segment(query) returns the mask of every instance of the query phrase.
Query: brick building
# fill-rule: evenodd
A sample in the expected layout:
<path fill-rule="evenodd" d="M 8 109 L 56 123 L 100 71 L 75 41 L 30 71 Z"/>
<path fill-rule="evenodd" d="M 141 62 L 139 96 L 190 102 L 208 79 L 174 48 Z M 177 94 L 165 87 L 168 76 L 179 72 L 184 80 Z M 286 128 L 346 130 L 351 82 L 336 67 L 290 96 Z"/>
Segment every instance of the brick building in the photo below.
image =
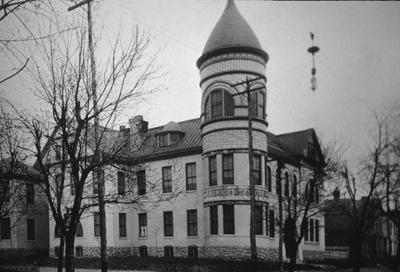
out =
<path fill-rule="evenodd" d="M 282 135 L 275 135 L 267 131 L 265 73 L 268 57 L 251 28 L 239 12 L 233 1 L 229 0 L 223 14 L 213 30 L 197 63 L 201 78 L 200 85 L 202 93 L 201 118 L 179 122 L 170 122 L 164 126 L 148 129 L 148 124 L 140 115 L 129 120 L 129 127 L 122 127 L 118 130 L 108 132 L 110 140 L 126 142 L 125 158 L 140 159 L 142 165 L 132 174 L 122 170 L 106 169 L 106 191 L 115 190 L 123 196 L 129 197 L 127 191 L 129 186 L 140 201 L 140 206 L 127 205 L 107 206 L 107 241 L 110 254 L 119 255 L 202 257 L 211 257 L 241 259 L 250 257 L 249 238 L 250 211 L 248 145 L 248 105 L 246 96 L 242 94 L 246 86 L 234 84 L 247 78 L 255 79 L 251 85 L 258 90 L 251 94 L 250 114 L 253 118 L 254 174 L 256 186 L 256 236 L 259 258 L 269 260 L 278 260 L 278 243 L 276 177 L 277 159 L 282 160 L 286 163 L 281 175 L 286 188 L 300 192 L 305 190 L 298 181 L 307 176 L 319 162 L 324 160 L 313 128 Z M 95 209 L 82 216 L 75 243 L 77 256 L 98 254 L 100 245 L 99 216 Z M 299 259 L 313 258 L 324 251 L 324 216 L 317 216 L 310 220 L 307 238 L 300 248 Z M 50 255 L 56 255 L 59 240 L 54 221 L 50 219 Z M 86 193 L 93 193 L 89 187 Z"/>

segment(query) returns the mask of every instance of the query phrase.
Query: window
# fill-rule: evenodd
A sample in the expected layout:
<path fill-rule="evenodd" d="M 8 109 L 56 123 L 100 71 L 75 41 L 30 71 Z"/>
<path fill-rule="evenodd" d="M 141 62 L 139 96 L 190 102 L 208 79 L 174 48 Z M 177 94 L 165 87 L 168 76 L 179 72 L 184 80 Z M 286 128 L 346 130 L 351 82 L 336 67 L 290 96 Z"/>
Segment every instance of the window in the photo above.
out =
<path fill-rule="evenodd" d="M 186 190 L 196 190 L 196 163 L 187 163 L 186 166 Z"/>
<path fill-rule="evenodd" d="M 70 182 L 70 193 L 72 196 L 75 195 L 75 183 L 74 178 L 72 172 L 69 172 Z"/>
<path fill-rule="evenodd" d="M 147 213 L 140 213 L 139 215 L 138 213 L 139 221 L 139 237 L 147 237 Z"/>
<path fill-rule="evenodd" d="M 56 238 L 60 238 L 61 236 L 61 227 L 60 227 L 56 224 L 54 231 L 54 237 Z"/>
<path fill-rule="evenodd" d="M 120 171 L 118 171 L 117 176 L 117 181 L 118 185 L 117 183 L 118 189 L 118 195 L 125 195 L 125 173 Z"/>
<path fill-rule="evenodd" d="M 319 201 L 319 193 L 314 179 L 312 179 L 308 182 L 310 183 L 306 185 L 306 195 L 310 196 L 309 197 L 309 201 L 312 202 L 316 202 L 318 198 Z"/>
<path fill-rule="evenodd" d="M 254 92 L 251 94 L 250 107 L 250 112 L 253 117 L 261 118 L 264 119 L 265 115 L 264 96 L 263 92 L 259 91 L 258 92 Z"/>
<path fill-rule="evenodd" d="M 54 254 L 57 258 L 59 256 L 60 252 L 60 248 L 61 247 L 58 246 L 54 247 Z"/>
<path fill-rule="evenodd" d="M 26 200 L 27 204 L 32 204 L 34 201 L 34 184 L 30 183 L 27 183 L 26 186 Z"/>
<path fill-rule="evenodd" d="M 94 215 L 94 235 L 95 237 L 99 237 L 100 235 L 100 216 L 99 212 L 95 212 Z"/>
<path fill-rule="evenodd" d="M 234 160 L 233 153 L 229 154 L 223 154 L 222 157 L 222 162 L 223 180 L 223 184 L 234 184 Z"/>
<path fill-rule="evenodd" d="M 269 213 L 269 221 L 268 219 L 269 227 L 269 236 L 271 237 L 275 237 L 275 217 L 274 210 L 270 210 Z"/>
<path fill-rule="evenodd" d="M 256 205 L 255 208 L 255 234 L 262 235 L 263 233 L 263 207 L 259 205 Z"/>
<path fill-rule="evenodd" d="M 253 158 L 253 170 L 252 168 L 254 184 L 257 185 L 262 185 L 261 174 L 261 156 L 259 155 L 254 155 Z"/>
<path fill-rule="evenodd" d="M 126 213 L 119 213 L 119 237 L 123 238 L 127 237 L 126 226 Z"/>
<path fill-rule="evenodd" d="M 209 185 L 212 186 L 217 185 L 217 169 L 216 156 L 212 156 L 210 157 L 209 158 Z"/>
<path fill-rule="evenodd" d="M 4 202 L 8 202 L 10 199 L 10 182 L 7 180 L 1 180 L 0 183 L 0 200 L 1 198 Z"/>
<path fill-rule="evenodd" d="M 170 137 L 171 143 L 173 143 L 177 141 L 179 139 L 178 134 L 179 133 L 173 132 L 171 134 L 170 132 Z"/>
<path fill-rule="evenodd" d="M 138 189 L 138 195 L 145 195 L 146 193 L 146 179 L 145 170 L 140 170 L 142 171 L 138 171 L 136 175 L 137 175 Z"/>
<path fill-rule="evenodd" d="M 55 180 L 56 192 L 58 195 L 61 191 L 62 193 L 62 174 L 58 174 L 55 176 Z"/>
<path fill-rule="evenodd" d="M 209 120 L 217 118 L 224 116 L 233 116 L 234 114 L 234 102 L 232 97 L 228 91 L 223 90 L 219 89 L 221 90 L 216 90 L 211 93 L 207 98 L 205 107 L 206 116 L 206 120 Z"/>
<path fill-rule="evenodd" d="M 272 190 L 272 182 L 271 173 L 271 169 L 266 163 L 265 172 L 265 177 L 266 179 L 265 184 L 267 188 L 267 189 L 270 193 Z"/>
<path fill-rule="evenodd" d="M 210 234 L 218 234 L 218 206 L 210 206 Z"/>
<path fill-rule="evenodd" d="M 286 172 L 285 171 L 284 178 L 285 179 L 284 183 L 285 181 L 284 186 L 284 194 L 287 198 L 289 195 L 289 185 L 290 187 L 289 174 Z"/>
<path fill-rule="evenodd" d="M 162 168 L 162 181 L 163 193 L 167 193 L 172 192 L 172 179 L 171 166 L 167 166 Z"/>
<path fill-rule="evenodd" d="M 189 246 L 188 249 L 188 257 L 191 258 L 198 258 L 198 247 L 196 246 Z"/>
<path fill-rule="evenodd" d="M 309 236 L 308 223 L 308 219 L 307 219 L 305 220 L 304 221 L 304 227 L 303 229 L 304 233 L 304 237 L 305 241 L 309 241 Z"/>
<path fill-rule="evenodd" d="M 173 247 L 171 246 L 165 246 L 164 249 L 164 257 L 169 258 L 173 258 L 174 256 L 173 251 Z"/>
<path fill-rule="evenodd" d="M 83 250 L 82 246 L 76 246 L 75 249 L 75 256 L 78 257 L 82 257 L 83 255 Z"/>
<path fill-rule="evenodd" d="M 297 177 L 294 173 L 293 178 L 293 182 L 292 191 L 292 195 L 295 197 L 297 197 L 297 188 L 298 182 Z"/>
<path fill-rule="evenodd" d="M 168 134 L 160 134 L 162 135 L 158 135 L 159 143 L 159 147 L 163 147 L 168 146 Z"/>
<path fill-rule="evenodd" d="M 314 241 L 314 220 L 312 219 L 310 219 L 309 224 L 309 230 L 310 234 L 309 234 L 310 236 L 309 237 L 311 242 Z"/>
<path fill-rule="evenodd" d="M 147 257 L 148 255 L 148 251 L 147 246 L 140 246 L 139 249 L 139 256 L 142 257 Z"/>
<path fill-rule="evenodd" d="M 83 237 L 83 231 L 82 224 L 79 222 L 78 221 L 76 232 L 76 237 Z"/>
<path fill-rule="evenodd" d="M 27 240 L 35 240 L 35 223 L 34 219 L 27 219 Z"/>
<path fill-rule="evenodd" d="M 223 219 L 224 227 L 223 225 L 224 230 L 224 234 L 235 234 L 235 230 L 234 205 L 223 205 Z"/>
<path fill-rule="evenodd" d="M 164 227 L 164 236 L 173 236 L 173 212 L 171 211 L 167 211 L 163 213 Z"/>
<path fill-rule="evenodd" d="M 195 209 L 191 209 L 193 210 L 187 210 L 187 235 L 190 236 L 196 236 L 198 235 L 197 220 L 197 210 Z"/>
<path fill-rule="evenodd" d="M 316 219 L 315 222 L 315 242 L 319 242 L 319 220 Z"/>
<path fill-rule="evenodd" d="M 99 184 L 97 178 L 97 170 L 94 170 L 92 173 L 92 179 L 93 183 L 92 184 L 93 186 L 92 191 L 93 189 L 93 194 L 98 194 L 99 190 Z"/>
<path fill-rule="evenodd" d="M 7 239 L 11 239 L 11 225 L 10 218 L 1 218 L 0 221 L 0 239 L 3 240 Z"/>

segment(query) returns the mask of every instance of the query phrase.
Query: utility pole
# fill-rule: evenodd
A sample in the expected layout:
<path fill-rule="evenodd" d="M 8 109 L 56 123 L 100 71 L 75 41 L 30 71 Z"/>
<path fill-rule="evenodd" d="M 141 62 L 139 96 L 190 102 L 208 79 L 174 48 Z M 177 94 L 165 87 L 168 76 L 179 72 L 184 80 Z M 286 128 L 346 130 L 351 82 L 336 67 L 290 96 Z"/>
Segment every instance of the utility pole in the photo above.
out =
<path fill-rule="evenodd" d="M 251 102 L 251 92 L 257 91 L 266 87 L 259 87 L 252 89 L 250 83 L 257 80 L 261 79 L 261 77 L 251 79 L 247 78 L 242 82 L 237 83 L 231 86 L 233 87 L 245 84 L 246 90 L 238 93 L 234 95 L 240 95 L 245 94 L 247 95 L 248 111 L 248 149 L 249 171 L 250 195 L 250 240 L 251 258 L 253 262 L 253 271 L 257 271 L 257 264 L 258 260 L 257 251 L 255 231 L 255 185 L 253 173 L 253 161 L 254 157 L 253 153 L 253 146 L 252 125 Z"/>
<path fill-rule="evenodd" d="M 91 72 L 91 84 L 93 100 L 94 120 L 94 132 L 95 142 L 97 146 L 95 150 L 94 159 L 95 157 L 95 164 L 98 165 L 96 168 L 98 192 L 98 197 L 99 207 L 101 248 L 100 250 L 101 260 L 101 272 L 107 272 L 108 268 L 107 254 L 106 249 L 107 249 L 106 226 L 106 217 L 104 199 L 104 177 L 103 170 L 101 165 L 102 159 L 102 154 L 100 148 L 100 138 L 99 119 L 99 115 L 97 101 L 97 93 L 96 70 L 95 57 L 94 53 L 93 38 L 93 27 L 91 9 L 91 0 L 84 0 L 67 9 L 71 11 L 83 5 L 87 4 L 88 37 L 88 44 L 90 56 Z"/>
<path fill-rule="evenodd" d="M 278 160 L 277 163 L 278 165 L 276 175 L 278 199 L 278 206 L 279 212 L 278 210 L 279 231 L 279 247 L 278 252 L 279 256 L 279 268 L 280 272 L 284 272 L 283 259 L 283 213 L 282 192 L 282 168 L 284 167 L 283 162 L 284 161 Z"/>

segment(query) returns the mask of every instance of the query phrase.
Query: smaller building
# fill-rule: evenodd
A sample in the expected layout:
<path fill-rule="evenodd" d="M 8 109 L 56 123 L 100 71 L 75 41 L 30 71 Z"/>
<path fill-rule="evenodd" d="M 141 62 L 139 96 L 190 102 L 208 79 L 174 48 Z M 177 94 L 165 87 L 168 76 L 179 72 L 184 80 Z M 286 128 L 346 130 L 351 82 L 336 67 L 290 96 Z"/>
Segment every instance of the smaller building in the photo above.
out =
<path fill-rule="evenodd" d="M 34 173 L 31 168 L 20 162 L 13 162 L 9 159 L 0 161 L 0 237 L 0 257 L 17 256 L 44 256 L 48 255 L 49 242 L 48 235 L 48 207 L 45 195 L 41 190 L 40 184 L 36 184 L 28 178 Z"/>
<path fill-rule="evenodd" d="M 352 208 L 351 199 L 340 199 L 340 193 L 337 188 L 334 192 L 334 199 L 326 200 L 325 205 L 327 210 L 325 214 L 325 219 L 326 225 L 325 230 L 325 239 L 327 254 L 327 258 L 347 258 L 351 249 L 351 241 L 352 235 L 350 219 L 347 213 Z M 383 215 L 379 204 L 373 201 L 376 205 L 371 206 L 369 210 L 371 214 L 376 214 L 376 220 L 372 219 L 374 222 L 371 221 L 371 225 L 366 232 L 362 245 L 362 256 L 367 258 L 388 256 L 389 252 L 394 256 L 396 256 L 398 236 L 397 229 L 392 221 L 389 221 L 386 216 Z M 365 205 L 365 198 L 362 198 L 356 202 L 356 206 L 361 209 L 362 205 Z M 387 224 L 389 224 L 389 234 Z"/>

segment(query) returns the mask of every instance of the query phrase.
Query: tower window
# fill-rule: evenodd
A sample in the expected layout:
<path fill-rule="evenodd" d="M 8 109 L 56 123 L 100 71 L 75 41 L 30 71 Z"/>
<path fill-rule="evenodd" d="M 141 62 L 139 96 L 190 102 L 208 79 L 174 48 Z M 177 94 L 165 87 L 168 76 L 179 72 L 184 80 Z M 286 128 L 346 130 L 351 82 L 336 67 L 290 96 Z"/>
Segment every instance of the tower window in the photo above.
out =
<path fill-rule="evenodd" d="M 256 154 L 253 157 L 253 170 L 252 168 L 254 184 L 257 185 L 262 185 L 261 178 L 261 156 Z"/>
<path fill-rule="evenodd" d="M 205 109 L 206 113 L 206 120 L 209 120 L 219 118 L 225 116 L 233 116 L 234 114 L 234 102 L 232 97 L 229 92 L 220 89 L 212 92 L 209 96 L 206 101 Z"/>
<path fill-rule="evenodd" d="M 253 117 L 256 117 L 264 119 L 265 117 L 265 104 L 264 93 L 260 91 L 259 91 L 251 94 L 250 107 L 250 112 Z"/>
<path fill-rule="evenodd" d="M 233 153 L 229 154 L 223 154 L 222 157 L 223 175 L 223 184 L 234 184 L 234 168 L 233 157 Z"/>
<path fill-rule="evenodd" d="M 265 184 L 268 189 L 269 192 L 273 191 L 272 190 L 272 182 L 271 173 L 271 169 L 266 163 L 265 174 L 266 180 L 266 184 Z"/>
<path fill-rule="evenodd" d="M 209 185 L 212 186 L 217 185 L 217 169 L 216 156 L 212 156 L 210 157 L 209 158 Z"/>

